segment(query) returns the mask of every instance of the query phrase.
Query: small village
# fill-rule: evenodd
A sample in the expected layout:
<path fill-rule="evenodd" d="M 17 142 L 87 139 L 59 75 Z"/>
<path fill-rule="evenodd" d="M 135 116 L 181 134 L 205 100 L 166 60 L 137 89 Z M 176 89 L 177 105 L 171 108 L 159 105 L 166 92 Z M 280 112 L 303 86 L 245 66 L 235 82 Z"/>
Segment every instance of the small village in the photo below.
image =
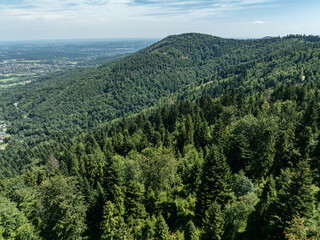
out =
<path fill-rule="evenodd" d="M 6 134 L 7 128 L 7 124 L 4 122 L 6 121 L 0 120 L 0 150 L 4 150 L 7 145 L 5 142 L 5 138 L 7 138 L 7 132 Z"/>

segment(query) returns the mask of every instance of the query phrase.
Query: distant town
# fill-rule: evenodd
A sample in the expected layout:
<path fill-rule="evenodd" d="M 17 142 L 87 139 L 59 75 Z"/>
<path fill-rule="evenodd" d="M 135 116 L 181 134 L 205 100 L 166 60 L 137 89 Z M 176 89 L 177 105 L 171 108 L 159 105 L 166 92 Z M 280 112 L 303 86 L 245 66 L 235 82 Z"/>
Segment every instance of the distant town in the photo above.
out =
<path fill-rule="evenodd" d="M 44 42 L 39 41 L 24 43 L 26 42 L 19 42 L 7 45 L 3 44 L 0 44 L 0 88 L 10 87 L 22 84 L 27 84 L 35 80 L 39 77 L 48 73 L 70 69 L 78 67 L 98 66 L 110 60 L 116 59 L 123 55 L 132 53 L 152 43 L 155 40 L 126 40 L 112 41 L 108 40 L 90 41 L 75 41 L 68 40 L 70 41 Z"/>

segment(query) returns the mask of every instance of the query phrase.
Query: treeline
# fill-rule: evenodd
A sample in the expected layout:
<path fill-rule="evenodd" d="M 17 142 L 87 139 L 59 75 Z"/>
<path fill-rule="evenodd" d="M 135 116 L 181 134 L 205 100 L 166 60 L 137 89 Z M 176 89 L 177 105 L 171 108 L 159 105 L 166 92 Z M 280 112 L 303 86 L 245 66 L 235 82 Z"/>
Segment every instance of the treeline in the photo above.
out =
<path fill-rule="evenodd" d="M 283 84 L 271 90 L 245 92 L 241 90 L 228 91 L 215 99 L 203 89 L 193 102 L 186 98 L 175 103 L 164 105 L 99 129 L 90 131 L 72 139 L 63 138 L 34 147 L 27 159 L 31 164 L 24 168 L 20 176 L 1 180 L 0 230 L 4 239 L 195 239 L 316 239 L 320 238 L 319 219 L 319 152 L 320 94 L 318 81 L 309 81 L 304 83 Z"/>

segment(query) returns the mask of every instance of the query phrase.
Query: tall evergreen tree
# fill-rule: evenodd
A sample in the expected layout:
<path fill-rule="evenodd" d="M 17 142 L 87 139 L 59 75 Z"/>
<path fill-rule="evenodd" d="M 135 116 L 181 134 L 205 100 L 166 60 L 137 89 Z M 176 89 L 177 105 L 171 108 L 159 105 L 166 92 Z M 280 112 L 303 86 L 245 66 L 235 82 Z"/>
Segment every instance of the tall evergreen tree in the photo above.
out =
<path fill-rule="evenodd" d="M 192 221 L 191 219 L 187 224 L 184 232 L 184 239 L 187 240 L 199 240 L 199 236 L 198 235 L 197 230 L 193 222 Z"/>
<path fill-rule="evenodd" d="M 157 220 L 156 224 L 155 225 L 155 233 L 154 235 L 155 239 L 160 240 L 168 240 L 169 238 L 169 230 L 168 225 L 167 225 L 165 220 L 162 215 L 160 215 Z"/>
<path fill-rule="evenodd" d="M 84 203 L 82 194 L 78 191 L 76 186 L 77 182 L 72 178 L 66 178 L 59 176 L 60 177 L 55 177 L 48 180 L 44 181 L 40 188 L 40 196 L 38 204 L 39 208 L 38 213 L 40 220 L 41 235 L 47 239 L 82 239 L 82 235 L 86 228 L 85 219 L 85 215 L 87 208 Z"/>
<path fill-rule="evenodd" d="M 222 152 L 218 147 L 214 146 L 211 149 L 202 166 L 201 181 L 200 185 L 196 194 L 197 195 L 196 206 L 196 213 L 199 219 L 203 218 L 204 214 L 212 202 L 216 202 L 220 204 L 225 205 L 228 201 L 230 197 L 229 192 L 230 194 L 231 189 L 230 182 L 230 171 L 225 158 Z"/>
<path fill-rule="evenodd" d="M 273 217 L 275 212 L 274 206 L 277 199 L 277 193 L 274 179 L 272 175 L 267 178 L 266 182 L 264 185 L 262 193 L 260 199 L 260 201 L 255 208 L 255 210 L 249 217 L 246 232 L 245 234 L 247 239 L 259 240 L 260 239 L 274 239 L 274 229 L 276 228 Z"/>
<path fill-rule="evenodd" d="M 127 227 L 122 216 L 120 214 L 117 208 L 111 201 L 107 201 L 104 207 L 103 214 L 103 220 L 101 224 L 101 230 L 102 232 L 101 239 L 106 240 L 123 240 L 127 239 L 128 231 Z"/>
<path fill-rule="evenodd" d="M 314 188 L 312 182 L 312 177 L 310 167 L 306 160 L 301 160 L 294 168 L 291 173 L 290 179 L 282 184 L 281 182 L 282 188 L 279 192 L 278 196 L 278 200 L 276 204 L 276 213 L 278 217 L 278 226 L 280 226 L 279 235 L 283 236 L 283 231 L 288 224 L 288 222 L 292 220 L 296 217 L 302 217 L 307 219 L 311 219 L 314 208 L 315 201 L 314 192 Z"/>
<path fill-rule="evenodd" d="M 146 212 L 145 208 L 143 204 L 143 196 L 144 196 L 139 185 L 135 181 L 131 180 L 128 181 L 126 191 L 124 203 L 125 205 L 125 215 L 128 222 L 130 223 L 131 220 L 136 219 L 144 219 L 146 216 Z"/>
<path fill-rule="evenodd" d="M 221 240 L 221 238 L 224 232 L 223 228 L 224 226 L 224 219 L 220 204 L 216 202 L 212 202 L 212 203 L 207 211 L 206 210 L 203 226 L 203 231 L 204 231 L 201 237 L 202 240 Z"/>

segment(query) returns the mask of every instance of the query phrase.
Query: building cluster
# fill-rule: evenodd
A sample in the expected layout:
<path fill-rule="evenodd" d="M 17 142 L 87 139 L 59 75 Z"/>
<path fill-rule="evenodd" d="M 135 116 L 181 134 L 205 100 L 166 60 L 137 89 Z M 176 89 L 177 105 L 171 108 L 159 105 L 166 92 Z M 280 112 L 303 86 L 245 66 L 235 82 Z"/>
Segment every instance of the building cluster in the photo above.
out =
<path fill-rule="evenodd" d="M 51 64 L 28 63 L 18 62 L 11 62 L 9 63 L 4 63 L 0 64 L 0 73 L 4 75 L 26 74 L 32 74 L 47 73 L 64 69 L 67 67 L 65 66 L 58 66 Z"/>
<path fill-rule="evenodd" d="M 7 124 L 2 120 L 0 120 L 0 150 L 4 149 L 5 147 L 4 140 L 7 136 L 6 132 L 7 130 Z"/>

